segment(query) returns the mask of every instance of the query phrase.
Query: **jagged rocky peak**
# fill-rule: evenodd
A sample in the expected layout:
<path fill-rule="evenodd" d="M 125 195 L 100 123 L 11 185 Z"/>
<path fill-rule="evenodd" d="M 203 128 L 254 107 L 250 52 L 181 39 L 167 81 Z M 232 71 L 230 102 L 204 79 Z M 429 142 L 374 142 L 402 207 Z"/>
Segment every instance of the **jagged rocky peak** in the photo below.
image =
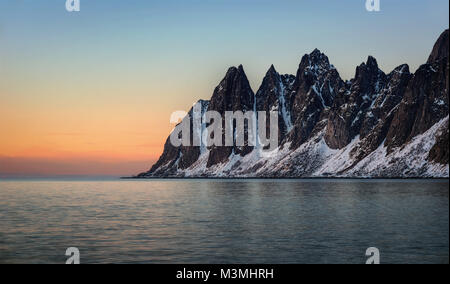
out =
<path fill-rule="evenodd" d="M 440 36 L 433 48 L 428 60 L 428 63 L 432 63 L 448 57 L 449 53 L 449 31 L 447 28 Z"/>
<path fill-rule="evenodd" d="M 375 93 L 374 99 L 369 109 L 372 113 L 368 114 L 377 113 L 376 118 L 384 119 L 389 113 L 392 110 L 400 103 L 403 97 L 406 88 L 412 76 L 409 70 L 409 67 L 406 63 L 397 67 L 390 73 L 386 77 L 386 82 L 384 88 L 380 89 L 379 92 Z"/>
<path fill-rule="evenodd" d="M 369 55 L 366 62 L 364 62 L 359 66 L 357 67 L 356 72 L 355 78 L 359 78 L 364 76 L 365 75 L 369 74 L 378 73 L 379 72 L 379 68 L 377 60 L 373 57 L 374 56 Z"/>
<path fill-rule="evenodd" d="M 278 73 L 273 65 L 271 65 L 264 78 L 260 87 L 256 93 L 257 107 L 257 111 L 268 111 L 272 110 L 279 109 L 280 100 L 283 100 L 286 94 L 286 92 L 292 84 L 296 77 L 292 75 L 281 75 Z"/>
<path fill-rule="evenodd" d="M 367 93 L 372 93 L 377 92 L 384 87 L 386 81 L 386 77 L 385 73 L 381 70 L 379 68 L 377 61 L 373 56 L 369 56 L 366 63 L 362 63 L 361 65 L 356 68 L 355 77 L 352 81 L 352 92 L 356 87 L 360 91 Z"/>
<path fill-rule="evenodd" d="M 239 110 L 242 111 L 253 110 L 254 94 L 251 88 L 243 67 L 241 64 L 239 67 L 233 67 L 229 68 L 224 78 L 216 88 L 210 102 L 209 110 L 219 111 L 222 115 L 226 111 L 235 111 Z"/>
<path fill-rule="evenodd" d="M 328 57 L 317 49 L 311 53 L 303 56 L 297 74 L 292 90 L 288 98 L 291 103 L 291 115 L 293 123 L 293 128 L 288 140 L 292 142 L 291 147 L 296 148 L 308 140 L 313 132 L 317 124 L 323 119 L 322 114 L 331 107 L 337 92 L 344 84 L 337 71 L 330 63 Z"/>
<path fill-rule="evenodd" d="M 231 67 L 224 78 L 216 89 L 210 101 L 208 110 L 219 112 L 224 119 L 225 111 L 240 111 L 244 112 L 254 110 L 255 96 L 251 88 L 243 67 L 241 64 L 238 68 L 234 67 Z M 253 150 L 253 148 L 248 146 L 244 147 L 210 147 L 210 151 L 207 163 L 207 167 L 209 168 L 215 165 L 226 162 L 232 154 L 245 156 Z M 223 118 L 223 129 L 225 129 L 225 121 Z"/>
<path fill-rule="evenodd" d="M 388 147 L 388 153 L 392 152 L 397 148 L 412 140 L 415 137 L 424 133 L 431 127 L 443 119 L 448 116 L 449 108 L 449 90 L 448 29 L 438 39 L 430 55 L 427 63 L 419 67 L 410 81 L 404 95 L 404 97 L 393 119 L 392 125 L 387 136 L 386 144 Z M 449 152 L 441 149 L 440 152 L 445 153 Z"/>
<path fill-rule="evenodd" d="M 374 68 L 372 69 L 376 70 L 378 69 L 378 65 L 377 61 L 373 56 L 369 55 L 367 61 L 365 65 L 369 68 Z"/>
<path fill-rule="evenodd" d="M 318 49 L 316 49 L 309 54 L 304 55 L 301 60 L 294 85 L 294 91 L 298 91 L 296 97 L 300 95 L 307 95 L 310 90 L 311 94 L 319 97 L 323 108 L 327 108 L 331 106 L 333 100 L 336 93 L 343 84 L 339 74 L 335 67 L 330 62 L 327 56 Z"/>
<path fill-rule="evenodd" d="M 290 83 L 293 83 L 293 81 L 295 78 L 295 76 L 294 75 L 286 74 L 281 74 L 278 72 L 277 71 L 274 65 L 271 65 L 269 69 L 266 73 L 265 77 L 264 77 L 262 85 L 263 85 L 267 82 L 269 82 L 273 85 L 281 81 L 290 81 Z"/>
<path fill-rule="evenodd" d="M 402 64 L 394 69 L 392 72 L 387 75 L 389 83 L 396 82 L 398 82 L 401 78 L 402 77 L 411 75 L 409 65 L 407 64 Z"/>
<path fill-rule="evenodd" d="M 282 83 L 282 75 L 279 74 L 275 68 L 272 64 L 269 69 L 266 73 L 265 77 L 264 77 L 261 85 L 257 92 L 257 97 L 264 97 L 265 94 L 266 96 L 268 92 L 274 92 L 279 91 L 280 86 L 279 85 L 281 81 Z"/>
<path fill-rule="evenodd" d="M 397 67 L 390 73 L 386 77 L 386 82 L 385 87 L 375 94 L 375 96 L 370 108 L 372 112 L 368 114 L 370 115 L 374 114 L 377 119 L 385 118 L 394 107 L 399 104 L 403 97 L 404 92 L 410 79 L 412 75 L 409 70 L 409 67 L 406 63 Z"/>
<path fill-rule="evenodd" d="M 274 65 L 272 64 L 266 74 L 266 77 L 272 75 L 277 75 L 278 73 L 276 70 Z"/>
<path fill-rule="evenodd" d="M 261 155 L 260 149 L 247 146 L 241 147 L 174 147 L 167 141 L 162 156 L 149 172 L 143 173 L 139 177 L 343 177 L 449 177 L 448 123 L 449 95 L 448 29 L 437 40 L 427 62 L 412 75 L 407 64 L 401 65 L 388 74 L 381 71 L 375 58 L 371 56 L 356 69 L 354 78 L 344 83 L 326 55 L 317 49 L 302 57 L 296 76 L 279 74 L 272 64 L 268 70 L 256 95 L 252 91 L 242 66 L 230 68 L 224 78 L 216 88 L 210 101 L 202 101 L 202 111 L 215 110 L 223 115 L 225 111 L 245 111 L 255 109 L 259 111 L 278 111 L 279 149 L 268 156 Z"/>
<path fill-rule="evenodd" d="M 388 80 L 384 72 L 379 69 L 377 61 L 374 57 L 369 56 L 366 63 L 363 63 L 356 68 L 355 78 L 351 80 L 348 89 L 342 88 L 334 100 L 333 105 L 329 113 L 327 129 L 325 139 L 328 145 L 334 149 L 340 149 L 346 146 L 358 135 L 364 136 L 368 134 L 368 130 L 372 128 L 376 122 L 372 118 L 373 114 L 371 110 L 375 102 L 386 85 Z"/>
<path fill-rule="evenodd" d="M 316 49 L 309 54 L 306 54 L 302 57 L 297 74 L 297 78 L 299 79 L 304 76 L 315 76 L 317 77 L 327 72 L 331 69 L 335 69 L 333 65 L 331 65 L 327 56 L 318 49 Z"/>
<path fill-rule="evenodd" d="M 318 49 L 316 47 L 310 54 L 306 56 L 309 60 L 309 65 L 312 66 L 316 66 L 331 67 L 328 57 Z"/>
<path fill-rule="evenodd" d="M 329 88 L 323 88 L 327 83 L 331 83 L 332 85 L 341 81 L 340 77 L 336 69 L 329 61 L 328 57 L 318 49 L 316 49 L 309 54 L 305 54 L 301 59 L 294 84 L 294 92 L 296 92 L 296 98 L 300 95 L 306 96 L 309 91 L 313 91 L 313 95 L 317 95 L 322 99 L 324 104 L 323 107 L 329 107 L 334 95 L 334 91 L 329 93 Z M 322 91 L 325 90 L 325 93 L 322 97 Z M 326 86 L 330 87 L 334 86 Z"/>
<path fill-rule="evenodd" d="M 368 108 L 363 120 L 359 134 L 360 142 L 357 148 L 354 148 L 352 152 L 354 159 L 353 165 L 355 165 L 379 148 L 385 140 L 393 118 L 396 111 L 402 99 L 409 82 L 412 76 L 409 71 L 409 65 L 403 64 L 394 69 L 392 72 L 387 75 L 387 83 L 385 88 L 381 89 L 379 93 L 375 94 L 374 100 L 369 108 Z"/>
<path fill-rule="evenodd" d="M 265 76 L 261 85 L 256 94 L 256 111 L 266 111 L 266 115 L 267 127 L 266 131 L 270 134 L 269 119 L 269 111 L 278 111 L 279 140 L 282 140 L 286 137 L 287 133 L 291 131 L 292 127 L 291 108 L 289 96 L 292 90 L 292 86 L 296 76 L 290 75 L 280 75 L 276 70 L 272 64 Z"/>

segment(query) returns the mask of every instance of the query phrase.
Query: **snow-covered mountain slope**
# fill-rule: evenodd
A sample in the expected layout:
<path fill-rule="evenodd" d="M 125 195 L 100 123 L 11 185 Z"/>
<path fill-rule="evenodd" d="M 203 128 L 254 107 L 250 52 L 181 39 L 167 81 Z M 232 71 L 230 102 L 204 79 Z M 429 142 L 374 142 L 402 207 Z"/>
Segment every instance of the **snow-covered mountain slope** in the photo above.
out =
<path fill-rule="evenodd" d="M 414 74 L 410 73 L 408 65 L 401 65 L 388 74 L 379 69 L 376 59 L 371 57 L 364 63 L 357 67 L 354 79 L 344 82 L 335 68 L 329 61 L 328 57 L 317 49 L 302 58 L 297 75 L 280 75 L 272 65 L 255 95 L 251 89 L 242 66 L 230 68 L 225 77 L 215 90 L 210 101 L 200 101 L 203 113 L 210 110 L 218 111 L 223 117 L 226 111 L 277 111 L 279 146 L 275 151 L 269 152 L 254 146 L 234 147 L 175 147 L 167 140 L 163 153 L 158 162 L 148 171 L 136 176 L 140 178 L 167 177 L 317 177 L 404 178 L 421 177 L 449 178 L 448 122 L 449 118 L 449 92 L 448 29 L 437 41 L 427 63 L 421 66 Z"/>

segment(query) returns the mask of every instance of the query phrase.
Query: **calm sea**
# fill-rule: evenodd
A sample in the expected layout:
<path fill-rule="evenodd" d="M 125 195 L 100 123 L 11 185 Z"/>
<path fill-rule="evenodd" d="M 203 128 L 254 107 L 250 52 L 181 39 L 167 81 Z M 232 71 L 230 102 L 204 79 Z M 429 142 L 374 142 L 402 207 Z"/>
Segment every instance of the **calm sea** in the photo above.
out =
<path fill-rule="evenodd" d="M 366 248 L 376 247 L 380 250 L 382 263 L 449 263 L 449 180 L 377 180 L 371 181 L 349 180 L 172 180 L 54 181 L 0 181 L 0 263 L 66 263 L 65 251 L 69 246 L 80 249 L 81 263 L 317 263 L 366 263 Z"/>

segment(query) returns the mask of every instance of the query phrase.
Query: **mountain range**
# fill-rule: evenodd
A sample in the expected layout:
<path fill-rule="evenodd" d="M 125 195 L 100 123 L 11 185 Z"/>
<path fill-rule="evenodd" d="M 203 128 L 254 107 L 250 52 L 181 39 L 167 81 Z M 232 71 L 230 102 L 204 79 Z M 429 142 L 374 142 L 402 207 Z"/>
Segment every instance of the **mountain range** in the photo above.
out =
<path fill-rule="evenodd" d="M 272 65 L 255 94 L 252 89 L 242 66 L 230 68 L 221 82 L 215 89 L 209 101 L 200 101 L 203 112 L 214 110 L 223 116 L 226 111 L 278 111 L 279 148 L 271 154 L 262 155 L 261 150 L 251 146 L 237 147 L 174 147 L 168 138 L 162 155 L 149 171 L 139 174 L 137 178 L 181 177 L 274 178 L 338 177 L 357 178 L 449 178 L 449 31 L 445 30 L 436 42 L 427 62 L 411 73 L 408 65 L 400 65 L 387 75 L 380 69 L 376 59 L 369 56 L 366 62 L 358 66 L 353 79 L 344 82 L 326 55 L 317 49 L 302 58 L 296 75 L 280 75 Z"/>

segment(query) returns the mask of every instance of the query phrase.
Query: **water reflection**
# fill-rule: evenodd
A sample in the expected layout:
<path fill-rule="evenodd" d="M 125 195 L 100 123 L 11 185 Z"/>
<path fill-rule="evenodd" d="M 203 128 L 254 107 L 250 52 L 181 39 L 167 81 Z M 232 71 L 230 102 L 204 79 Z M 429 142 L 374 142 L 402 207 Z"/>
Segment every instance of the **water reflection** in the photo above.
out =
<path fill-rule="evenodd" d="M 0 182 L 0 263 L 65 263 L 65 248 L 73 246 L 80 248 L 82 263 L 311 263 L 365 263 L 365 249 L 372 246 L 379 247 L 384 263 L 448 263 L 448 232 L 449 226 L 448 181 L 408 181 L 386 180 L 369 181 L 351 180 L 229 180 L 153 180 L 149 181 L 73 181 Z"/>

